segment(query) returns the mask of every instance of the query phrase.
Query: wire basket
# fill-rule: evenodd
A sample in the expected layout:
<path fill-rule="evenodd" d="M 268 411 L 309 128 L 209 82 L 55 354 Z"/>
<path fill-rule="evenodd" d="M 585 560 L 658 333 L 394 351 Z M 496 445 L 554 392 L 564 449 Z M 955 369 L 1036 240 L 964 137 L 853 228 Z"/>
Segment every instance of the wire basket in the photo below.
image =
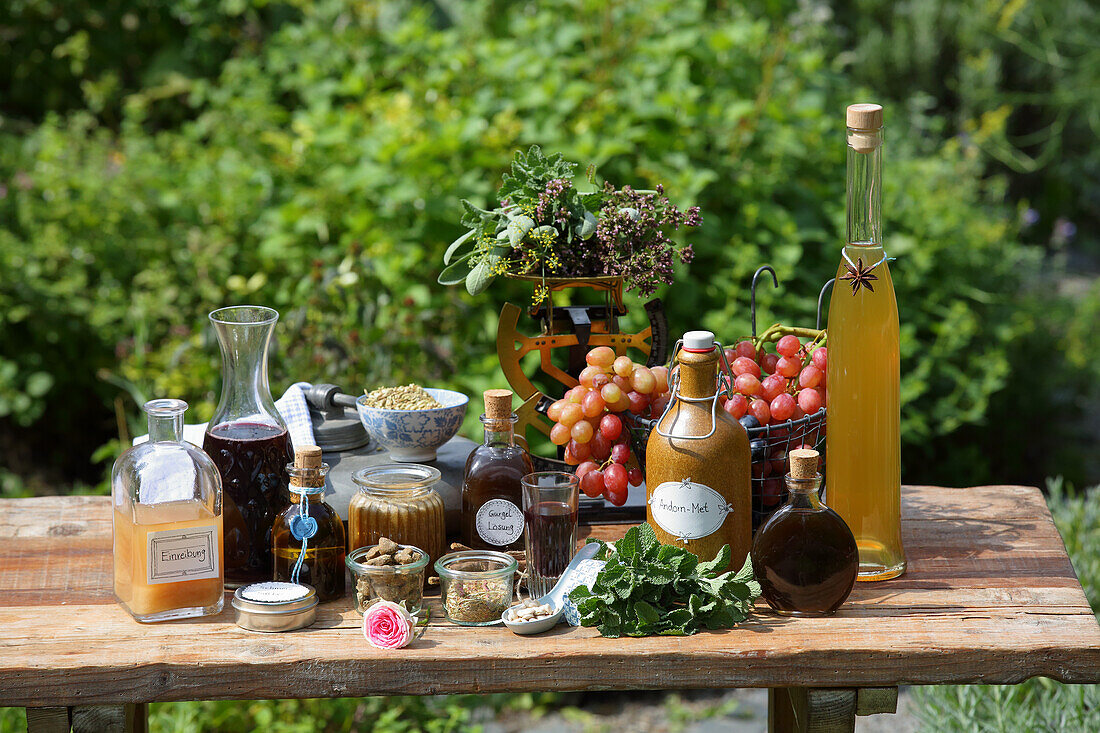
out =
<path fill-rule="evenodd" d="M 753 534 L 777 510 L 786 503 L 788 493 L 784 477 L 788 472 L 788 452 L 799 447 L 811 447 L 823 455 L 819 472 L 824 473 L 824 459 L 826 408 L 823 407 L 814 414 L 776 424 L 747 429 L 751 447 L 755 441 L 765 440 L 766 446 L 761 457 L 758 450 L 753 452 L 751 479 L 752 491 L 752 526 Z"/>
<path fill-rule="evenodd" d="M 752 452 L 752 529 L 753 533 L 787 501 L 788 493 L 784 478 L 788 472 L 788 451 L 802 446 L 816 449 L 821 455 L 819 471 L 824 476 L 825 455 L 826 406 L 822 407 L 814 414 L 776 424 L 747 429 L 751 447 L 755 441 L 764 440 L 767 447 Z M 750 318 L 753 342 L 757 340 L 756 293 L 759 278 L 764 272 L 771 275 L 774 287 L 779 288 L 778 276 L 770 265 L 763 265 L 754 273 L 750 290 Z M 825 296 L 835 281 L 830 279 L 819 291 L 815 331 L 821 332 L 822 313 Z M 727 371 L 724 376 L 732 385 L 733 374 Z"/>

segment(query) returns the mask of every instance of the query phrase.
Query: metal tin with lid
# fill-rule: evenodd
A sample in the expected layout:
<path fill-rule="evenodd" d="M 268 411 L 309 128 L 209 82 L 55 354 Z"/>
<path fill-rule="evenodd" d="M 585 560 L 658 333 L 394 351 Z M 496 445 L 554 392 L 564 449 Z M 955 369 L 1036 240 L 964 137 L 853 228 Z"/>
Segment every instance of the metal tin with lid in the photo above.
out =
<path fill-rule="evenodd" d="M 269 581 L 244 586 L 237 589 L 231 602 L 235 612 L 237 626 L 253 631 L 264 632 L 277 632 L 290 631 L 311 625 L 315 620 L 318 601 L 315 589 L 310 585 L 273 581 Z"/>

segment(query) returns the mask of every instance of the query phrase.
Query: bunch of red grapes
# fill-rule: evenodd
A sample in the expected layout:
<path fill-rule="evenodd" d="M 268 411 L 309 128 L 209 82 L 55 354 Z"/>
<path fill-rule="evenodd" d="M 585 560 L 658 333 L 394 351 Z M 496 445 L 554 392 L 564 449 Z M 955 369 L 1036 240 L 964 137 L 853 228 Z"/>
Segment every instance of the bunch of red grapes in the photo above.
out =
<path fill-rule="evenodd" d="M 555 423 L 550 432 L 551 442 L 565 447 L 564 460 L 575 467 L 582 491 L 591 498 L 603 496 L 615 506 L 625 504 L 629 485 L 639 486 L 645 478 L 632 458 L 628 430 L 624 424 L 622 413 L 627 411 L 636 416 L 651 418 L 659 417 L 669 401 L 667 368 L 660 366 L 651 368 L 635 363 L 627 356 L 617 356 L 611 347 L 599 346 L 590 350 L 586 356 L 587 365 L 579 375 L 579 385 L 567 391 L 563 398 L 553 403 L 546 413 Z"/>
<path fill-rule="evenodd" d="M 732 374 L 719 377 L 720 386 L 731 386 L 732 396 L 727 397 L 720 389 L 719 401 L 729 414 L 740 421 L 746 429 L 779 424 L 817 413 L 826 403 L 827 347 L 804 343 L 795 335 L 783 335 L 776 344 L 776 353 L 768 353 L 762 348 L 756 350 L 751 341 L 741 341 L 732 349 L 725 349 L 725 357 Z M 782 476 L 786 473 L 788 437 L 784 428 L 771 431 L 772 445 L 764 436 L 750 440 L 753 479 L 759 482 L 760 508 L 772 507 L 779 503 L 784 491 Z M 821 428 L 809 429 L 790 437 L 798 441 L 797 447 L 813 448 Z"/>
<path fill-rule="evenodd" d="M 826 392 L 827 348 L 804 345 L 796 335 L 784 335 L 777 341 L 775 354 L 765 352 L 763 348 L 757 350 L 749 340 L 739 342 L 735 348 L 725 350 L 725 357 L 732 373 L 732 396 L 727 398 L 723 393 L 719 398 L 725 410 L 737 420 L 749 414 L 761 425 L 776 424 L 814 414 L 825 404 Z"/>

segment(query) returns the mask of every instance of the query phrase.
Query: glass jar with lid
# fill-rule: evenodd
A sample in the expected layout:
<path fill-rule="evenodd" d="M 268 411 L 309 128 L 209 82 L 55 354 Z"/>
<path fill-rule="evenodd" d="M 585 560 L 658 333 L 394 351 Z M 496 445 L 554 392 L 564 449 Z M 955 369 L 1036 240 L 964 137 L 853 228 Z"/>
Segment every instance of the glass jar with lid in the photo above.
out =
<path fill-rule="evenodd" d="M 441 474 L 436 468 L 418 464 L 387 464 L 359 470 L 352 475 L 358 491 L 351 499 L 348 512 L 349 528 L 349 552 L 359 548 L 376 544 L 382 536 L 400 544 L 413 545 L 426 551 L 434 562 L 445 553 L 445 525 L 443 500 L 433 487 L 440 481 Z"/>

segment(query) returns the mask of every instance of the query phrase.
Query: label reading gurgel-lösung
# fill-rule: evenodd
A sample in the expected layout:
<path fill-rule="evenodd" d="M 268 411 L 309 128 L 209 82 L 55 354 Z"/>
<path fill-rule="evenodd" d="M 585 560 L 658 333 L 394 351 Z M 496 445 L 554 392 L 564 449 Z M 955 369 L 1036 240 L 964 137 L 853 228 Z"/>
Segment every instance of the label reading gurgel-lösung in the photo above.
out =
<path fill-rule="evenodd" d="M 524 518 L 520 509 L 513 503 L 505 499 L 493 499 L 484 503 L 477 512 L 475 522 L 476 531 L 483 541 L 491 545 L 500 546 L 508 545 L 519 539 L 522 535 L 524 527 Z"/>

